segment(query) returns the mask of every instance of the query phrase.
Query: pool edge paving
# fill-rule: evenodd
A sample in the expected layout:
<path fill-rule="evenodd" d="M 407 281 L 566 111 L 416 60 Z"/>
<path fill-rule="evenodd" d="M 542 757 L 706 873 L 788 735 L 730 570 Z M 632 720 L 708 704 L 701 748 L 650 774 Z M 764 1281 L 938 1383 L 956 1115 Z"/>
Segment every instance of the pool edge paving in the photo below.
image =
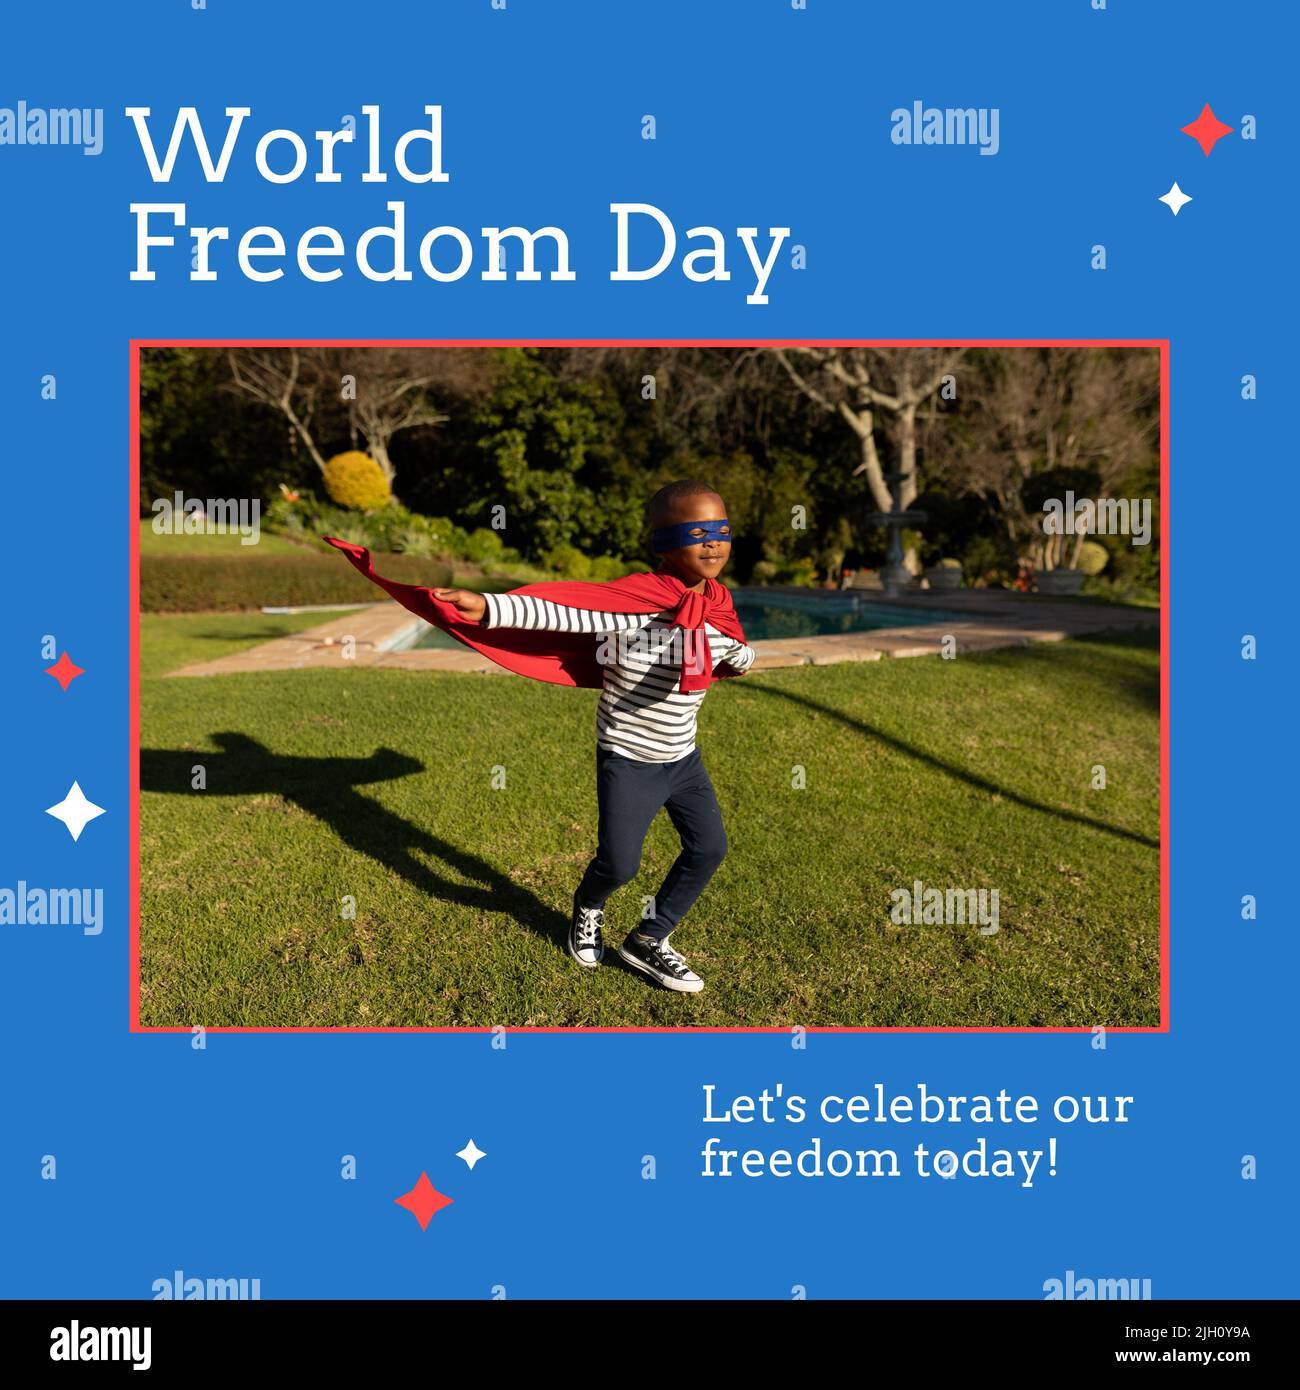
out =
<path fill-rule="evenodd" d="M 890 608 L 911 607 L 926 616 L 915 626 L 884 627 L 839 634 L 761 639 L 752 643 L 757 655 L 752 671 L 942 654 L 950 636 L 957 652 L 985 651 L 1113 631 L 1156 630 L 1160 621 L 1159 609 L 1129 608 L 1101 603 L 1054 603 L 1028 600 L 1026 596 L 991 590 L 965 590 L 931 596 L 921 593 L 889 597 Z M 209 661 L 190 664 L 168 674 L 183 677 L 304 669 L 367 668 L 506 674 L 500 667 L 471 649 L 409 648 L 403 646 L 426 625 L 397 604 L 385 602 L 341 616 L 313 628 Z M 947 622 L 935 619 L 933 610 L 969 612 L 970 616 Z"/>

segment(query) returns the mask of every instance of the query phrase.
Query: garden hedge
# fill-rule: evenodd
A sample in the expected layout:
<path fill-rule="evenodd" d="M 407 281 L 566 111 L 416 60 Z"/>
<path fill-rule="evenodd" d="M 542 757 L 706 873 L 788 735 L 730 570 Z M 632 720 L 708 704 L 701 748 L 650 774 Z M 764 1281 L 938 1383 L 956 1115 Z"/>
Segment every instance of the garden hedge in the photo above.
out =
<path fill-rule="evenodd" d="M 140 607 L 143 612 L 182 612 L 255 610 L 265 606 L 364 603 L 382 600 L 382 594 L 338 555 L 304 553 L 301 557 L 292 555 L 239 556 L 142 556 L 140 563 Z M 375 568 L 387 577 L 434 587 L 452 584 L 452 568 L 443 562 L 403 555 L 375 555 Z"/>

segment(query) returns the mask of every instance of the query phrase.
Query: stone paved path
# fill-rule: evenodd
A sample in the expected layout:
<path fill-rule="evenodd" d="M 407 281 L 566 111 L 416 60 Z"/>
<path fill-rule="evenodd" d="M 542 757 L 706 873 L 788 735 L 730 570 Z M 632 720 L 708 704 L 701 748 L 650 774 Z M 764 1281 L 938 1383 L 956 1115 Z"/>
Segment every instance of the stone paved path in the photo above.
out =
<path fill-rule="evenodd" d="M 991 590 L 964 590 L 933 595 L 922 593 L 888 598 L 889 609 L 937 610 L 954 615 L 954 620 L 836 635 L 755 641 L 756 670 L 938 654 L 945 636 L 955 637 L 958 652 L 980 651 L 1117 630 L 1159 630 L 1159 611 L 1080 601 L 1061 601 Z M 427 625 L 393 602 L 385 602 L 339 616 L 319 626 L 208 662 L 192 664 L 172 673 L 178 677 L 276 670 L 361 666 L 382 668 L 505 674 L 499 666 L 467 648 L 393 650 Z"/>

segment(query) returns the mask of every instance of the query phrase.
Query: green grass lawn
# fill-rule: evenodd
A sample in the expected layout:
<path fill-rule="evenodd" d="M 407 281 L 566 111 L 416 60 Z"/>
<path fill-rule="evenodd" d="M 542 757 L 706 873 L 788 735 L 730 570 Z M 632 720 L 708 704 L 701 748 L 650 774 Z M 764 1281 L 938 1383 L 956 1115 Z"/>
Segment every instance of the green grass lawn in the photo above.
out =
<path fill-rule="evenodd" d="M 1155 1025 L 1159 1022 L 1158 655 L 1153 638 L 1048 643 L 994 653 L 775 671 L 725 683 L 711 691 L 701 716 L 701 745 L 723 805 L 732 851 L 673 939 L 707 983 L 697 997 L 661 992 L 613 961 L 585 972 L 562 949 L 572 890 L 595 846 L 594 695 L 513 678 L 361 669 L 166 679 L 154 673 L 249 639 L 262 617 L 145 619 L 142 689 L 142 1020 L 145 1025 L 740 1025 Z M 918 879 L 928 886 L 999 889 L 1001 931 L 984 937 L 975 926 L 894 925 L 889 893 Z M 607 905 L 607 940 L 618 941 L 677 853 L 674 833 L 662 814 L 650 831 L 640 877 Z M 1093 765 L 1106 766 L 1106 790 L 1091 790 Z M 191 789 L 196 764 L 206 768 L 206 790 Z M 794 766 L 806 768 L 806 788 L 792 788 Z"/>

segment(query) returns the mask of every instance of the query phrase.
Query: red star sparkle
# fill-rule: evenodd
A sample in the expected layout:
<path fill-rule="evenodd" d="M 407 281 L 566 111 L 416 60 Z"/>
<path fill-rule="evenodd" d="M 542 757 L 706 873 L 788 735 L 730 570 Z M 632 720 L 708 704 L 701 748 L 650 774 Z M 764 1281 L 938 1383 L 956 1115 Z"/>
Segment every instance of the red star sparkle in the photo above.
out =
<path fill-rule="evenodd" d="M 54 665 L 45 669 L 45 673 L 57 680 L 65 692 L 73 680 L 84 673 L 84 669 L 77 666 L 69 658 L 65 650 Z"/>
<path fill-rule="evenodd" d="M 1216 141 L 1226 135 L 1232 133 L 1233 127 L 1225 124 L 1217 119 L 1207 102 L 1202 111 L 1195 121 L 1181 128 L 1181 131 L 1197 141 L 1208 158 Z"/>
<path fill-rule="evenodd" d="M 434 1188 L 426 1173 L 422 1171 L 419 1179 L 414 1188 L 394 1200 L 396 1204 L 403 1206 L 415 1216 L 422 1230 L 426 1229 L 433 1216 L 439 1211 L 452 1203 L 453 1199 L 442 1194 Z"/>

